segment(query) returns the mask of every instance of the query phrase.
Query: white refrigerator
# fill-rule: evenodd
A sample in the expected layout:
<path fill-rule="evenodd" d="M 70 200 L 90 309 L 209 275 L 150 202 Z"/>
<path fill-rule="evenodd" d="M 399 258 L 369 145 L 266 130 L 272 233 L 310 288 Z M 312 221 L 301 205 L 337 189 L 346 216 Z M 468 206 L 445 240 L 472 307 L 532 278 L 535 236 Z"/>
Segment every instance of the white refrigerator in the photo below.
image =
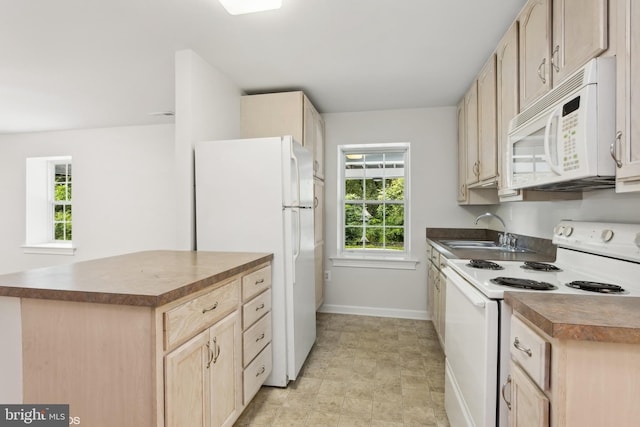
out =
<path fill-rule="evenodd" d="M 316 334 L 314 270 L 313 176 L 311 152 L 288 136 L 278 137 L 200 142 L 195 147 L 196 239 L 197 250 L 219 251 L 269 252 L 274 254 L 272 269 L 272 330 L 273 367 L 265 385 L 285 387 L 290 380 L 295 380 L 315 341 Z"/>

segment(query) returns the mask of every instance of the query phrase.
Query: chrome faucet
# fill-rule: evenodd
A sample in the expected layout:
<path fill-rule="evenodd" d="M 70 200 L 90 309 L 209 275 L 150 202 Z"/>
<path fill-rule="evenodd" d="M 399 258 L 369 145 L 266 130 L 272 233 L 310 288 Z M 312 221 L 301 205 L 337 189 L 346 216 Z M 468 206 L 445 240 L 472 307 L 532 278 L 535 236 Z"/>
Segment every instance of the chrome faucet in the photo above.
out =
<path fill-rule="evenodd" d="M 500 221 L 503 227 L 504 231 L 502 234 L 499 234 L 499 245 L 510 249 L 514 249 L 516 245 L 516 238 L 507 232 L 507 228 L 505 223 L 501 217 L 495 214 L 487 212 L 478 216 L 475 220 L 475 224 L 477 225 L 480 219 L 485 218 L 493 217 Z"/>

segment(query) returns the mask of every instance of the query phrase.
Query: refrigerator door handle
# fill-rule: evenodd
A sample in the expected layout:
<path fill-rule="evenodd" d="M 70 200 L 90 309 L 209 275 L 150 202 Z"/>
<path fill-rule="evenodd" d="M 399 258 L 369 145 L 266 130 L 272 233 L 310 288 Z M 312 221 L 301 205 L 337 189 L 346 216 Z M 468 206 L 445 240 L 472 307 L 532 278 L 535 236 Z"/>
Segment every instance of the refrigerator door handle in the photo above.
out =
<path fill-rule="evenodd" d="M 292 212 L 296 217 L 295 235 L 294 240 L 295 247 L 293 256 L 294 260 L 293 267 L 294 265 L 294 269 L 293 273 L 295 278 L 295 262 L 298 258 L 300 254 L 301 248 L 301 224 L 300 211 L 297 209 L 293 209 Z"/>
<path fill-rule="evenodd" d="M 292 144 L 290 153 L 293 164 L 295 171 L 295 185 L 297 199 L 292 202 L 294 206 L 300 206 L 300 177 L 299 162 L 293 150 L 293 146 Z"/>

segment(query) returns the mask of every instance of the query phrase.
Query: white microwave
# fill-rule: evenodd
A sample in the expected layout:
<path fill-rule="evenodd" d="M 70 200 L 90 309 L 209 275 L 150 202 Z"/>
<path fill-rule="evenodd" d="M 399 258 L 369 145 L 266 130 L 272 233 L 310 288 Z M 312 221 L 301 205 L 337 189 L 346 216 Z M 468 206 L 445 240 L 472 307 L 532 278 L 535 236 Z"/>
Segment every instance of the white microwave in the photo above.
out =
<path fill-rule="evenodd" d="M 519 114 L 510 122 L 506 157 L 506 172 L 508 188 L 514 190 L 526 188 L 553 191 L 577 191 L 613 187 L 615 183 L 615 162 L 609 150 L 615 139 L 615 57 L 594 58 L 584 66 Z"/>

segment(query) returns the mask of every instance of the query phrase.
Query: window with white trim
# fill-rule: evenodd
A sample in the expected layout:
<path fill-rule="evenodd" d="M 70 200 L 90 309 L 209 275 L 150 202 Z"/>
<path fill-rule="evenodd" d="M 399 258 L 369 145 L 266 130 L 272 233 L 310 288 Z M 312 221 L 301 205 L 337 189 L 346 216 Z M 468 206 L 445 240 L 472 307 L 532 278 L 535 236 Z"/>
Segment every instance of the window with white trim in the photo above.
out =
<path fill-rule="evenodd" d="M 409 255 L 409 148 L 409 143 L 384 143 L 386 144 L 347 145 L 339 146 L 338 177 L 338 222 L 339 226 L 338 237 L 339 252 L 341 257 L 370 258 L 386 258 L 403 259 Z"/>
<path fill-rule="evenodd" d="M 25 253 L 73 254 L 72 227 L 72 158 L 68 156 L 53 157 L 28 158 L 26 162 L 26 236 L 24 248 Z"/>

